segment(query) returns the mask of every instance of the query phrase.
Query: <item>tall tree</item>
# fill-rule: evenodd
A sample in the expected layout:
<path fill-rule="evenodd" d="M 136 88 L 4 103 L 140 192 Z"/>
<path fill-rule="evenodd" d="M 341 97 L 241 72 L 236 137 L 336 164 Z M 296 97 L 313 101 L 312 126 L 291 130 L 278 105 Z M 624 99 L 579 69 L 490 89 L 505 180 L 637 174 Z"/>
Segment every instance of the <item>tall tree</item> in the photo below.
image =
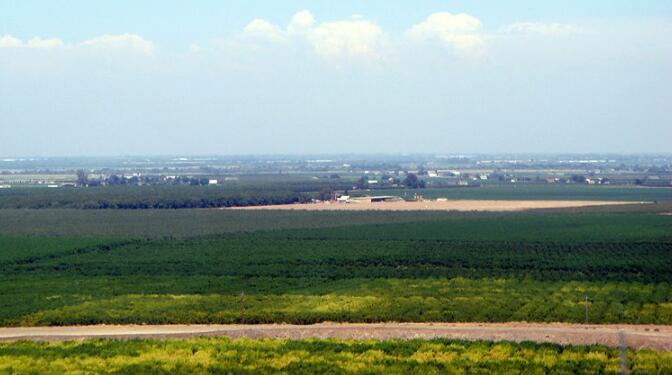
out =
<path fill-rule="evenodd" d="M 409 188 L 417 189 L 418 188 L 424 188 L 425 186 L 425 181 L 418 179 L 417 175 L 413 174 L 414 173 L 409 173 L 403 181 L 403 185 Z"/>
<path fill-rule="evenodd" d="M 81 169 L 76 171 L 77 179 L 77 184 L 80 186 L 86 186 L 88 183 L 88 176 L 87 172 Z"/>

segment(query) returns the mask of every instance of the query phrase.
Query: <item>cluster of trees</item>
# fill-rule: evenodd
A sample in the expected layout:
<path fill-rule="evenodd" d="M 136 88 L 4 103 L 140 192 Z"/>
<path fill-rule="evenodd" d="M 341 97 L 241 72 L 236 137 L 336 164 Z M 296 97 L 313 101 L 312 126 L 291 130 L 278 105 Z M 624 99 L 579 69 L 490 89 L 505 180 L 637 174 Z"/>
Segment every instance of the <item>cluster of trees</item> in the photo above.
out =
<path fill-rule="evenodd" d="M 147 186 L 143 187 L 127 186 L 115 186 L 106 188 L 67 190 L 69 189 L 36 189 L 16 190 L 0 197 L 0 208 L 29 208 L 33 209 L 52 208 L 101 209 L 169 209 L 226 207 L 281 204 L 310 202 L 313 194 L 293 191 L 263 191 L 240 189 L 211 189 L 206 187 L 190 186 Z"/>
<path fill-rule="evenodd" d="M 87 173 L 83 170 L 77 170 L 77 186 L 87 186 L 91 187 L 96 186 L 128 186 L 151 185 L 178 185 L 201 186 L 209 185 L 209 179 L 201 177 L 179 176 L 170 179 L 159 176 L 149 175 L 150 176 L 135 175 L 127 177 L 113 174 L 106 178 L 98 179 L 90 179 Z"/>
<path fill-rule="evenodd" d="M 88 201 L 81 202 L 73 206 L 73 208 L 92 209 L 170 209 L 203 208 L 236 207 L 271 205 L 298 203 L 304 203 L 310 201 L 309 197 L 305 195 L 293 193 L 286 194 L 263 194 L 235 195 L 215 197 L 191 198 L 188 197 L 175 199 L 165 198 L 134 200 L 110 200 Z"/>
<path fill-rule="evenodd" d="M 426 188 L 426 182 L 413 173 L 410 173 L 402 180 L 398 178 L 386 175 L 382 175 L 382 176 L 376 185 L 377 187 L 394 186 L 402 186 L 411 189 Z M 365 175 L 359 178 L 355 183 L 354 187 L 361 190 L 370 188 L 369 177 Z"/>
<path fill-rule="evenodd" d="M 418 178 L 417 175 L 410 173 L 405 177 L 403 181 L 403 185 L 408 188 L 415 189 L 421 188 L 425 188 L 426 184 L 425 181 Z"/>

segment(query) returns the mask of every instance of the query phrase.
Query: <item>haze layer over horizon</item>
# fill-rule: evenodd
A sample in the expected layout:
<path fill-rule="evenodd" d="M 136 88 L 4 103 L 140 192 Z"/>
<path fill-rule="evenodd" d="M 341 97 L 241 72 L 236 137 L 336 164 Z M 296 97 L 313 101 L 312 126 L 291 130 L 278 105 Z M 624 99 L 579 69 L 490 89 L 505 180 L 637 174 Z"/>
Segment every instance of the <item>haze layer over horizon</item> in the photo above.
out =
<path fill-rule="evenodd" d="M 379 1 L 277 1 L 265 3 L 233 2 L 123 1 L 0 1 L 0 156 L 301 154 L 348 153 L 608 153 L 670 152 L 672 112 L 672 3 L 665 1 L 571 1 L 553 4 L 530 1 L 500 2 L 421 1 L 402 5 Z"/>

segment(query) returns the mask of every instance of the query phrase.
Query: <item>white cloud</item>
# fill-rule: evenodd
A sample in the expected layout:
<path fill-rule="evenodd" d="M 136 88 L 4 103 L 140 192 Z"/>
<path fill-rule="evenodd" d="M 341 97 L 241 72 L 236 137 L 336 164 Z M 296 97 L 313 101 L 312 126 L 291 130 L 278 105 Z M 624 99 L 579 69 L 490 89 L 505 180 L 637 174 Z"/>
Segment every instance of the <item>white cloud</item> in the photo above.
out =
<path fill-rule="evenodd" d="M 580 33 L 584 30 L 579 26 L 570 24 L 554 23 L 530 22 L 517 22 L 509 25 L 503 28 L 502 31 L 509 34 L 533 34 L 551 36 L 560 36 Z"/>
<path fill-rule="evenodd" d="M 0 38 L 0 48 L 6 47 L 21 48 L 50 48 L 63 47 L 64 43 L 60 39 L 56 38 L 44 39 L 37 37 L 31 39 L 27 42 L 23 42 L 23 41 L 10 35 L 6 34 Z"/>
<path fill-rule="evenodd" d="M 316 53 L 322 57 L 327 59 L 348 57 L 353 58 L 373 58 L 378 56 L 383 37 L 383 30 L 373 22 L 359 18 L 347 20 L 324 22 L 317 24 L 313 15 L 307 10 L 303 10 L 294 15 L 287 27 L 287 34 L 304 37 L 313 48 Z"/>
<path fill-rule="evenodd" d="M 105 35 L 86 40 L 80 43 L 72 44 L 67 44 L 58 38 L 49 38 L 43 39 L 39 37 L 35 37 L 25 42 L 10 35 L 5 35 L 0 38 L 0 48 L 6 47 L 44 49 L 48 49 L 65 48 L 72 51 L 83 48 L 120 49 L 128 49 L 146 54 L 152 54 L 155 49 L 154 43 L 145 39 L 138 35 L 126 33 L 119 35 Z"/>
<path fill-rule="evenodd" d="M 486 45 L 491 45 L 506 34 L 519 37 L 526 35 L 541 35 L 554 36 L 574 34 L 582 32 L 583 28 L 572 24 L 529 22 L 520 22 L 511 24 L 491 33 L 485 32 L 481 21 L 477 18 L 468 14 L 460 13 L 439 12 L 431 14 L 424 20 L 409 27 L 403 34 L 387 34 L 380 26 L 358 14 L 353 14 L 348 19 L 318 22 L 309 10 L 302 10 L 293 15 L 285 29 L 264 19 L 254 19 L 244 29 L 242 35 L 251 36 L 256 39 L 278 43 L 297 43 L 311 47 L 316 54 L 325 59 L 353 58 L 364 59 L 393 58 L 396 53 L 403 53 L 403 49 L 416 44 L 422 44 L 426 46 L 441 45 L 452 49 L 458 57 L 473 58 L 479 59 L 484 57 Z M 249 43 L 249 39 L 242 42 Z"/>
<path fill-rule="evenodd" d="M 446 12 L 433 13 L 424 21 L 413 26 L 407 31 L 407 35 L 415 40 L 438 41 L 444 44 L 452 47 L 459 53 L 473 53 L 478 51 L 483 45 L 485 41 L 485 37 L 482 31 L 482 25 L 479 19 L 466 14 L 453 14 Z"/>
<path fill-rule="evenodd" d="M 328 58 L 348 57 L 369 58 L 379 57 L 384 34 L 381 28 L 373 22 L 364 20 L 349 20 L 345 21 L 326 22 L 319 25 L 311 31 L 309 38 L 316 52 L 323 57 Z"/>
<path fill-rule="evenodd" d="M 292 18 L 290 22 L 287 27 L 288 33 L 293 34 L 300 34 L 305 33 L 311 29 L 315 23 L 315 19 L 313 15 L 307 10 L 302 10 L 304 11 L 297 12 Z"/>
<path fill-rule="evenodd" d="M 253 37 L 272 42 L 286 42 L 290 40 L 307 42 L 319 56 L 328 59 L 348 57 L 349 58 L 373 58 L 379 55 L 384 33 L 380 27 L 373 22 L 361 19 L 352 19 L 337 21 L 324 22 L 317 24 L 313 15 L 307 10 L 303 10 L 294 14 L 287 26 L 286 31 L 274 24 L 262 19 L 256 19 L 250 22 L 244 29 L 244 35 Z"/>
<path fill-rule="evenodd" d="M 38 38 L 40 37 L 36 37 L 29 40 L 27 44 L 28 47 L 39 48 L 52 48 L 63 47 L 64 45 L 63 40 L 56 38 L 44 39 Z"/>
<path fill-rule="evenodd" d="M 128 49 L 145 54 L 152 54 L 155 50 L 155 46 L 153 42 L 147 40 L 136 34 L 124 33 L 126 34 L 114 35 L 105 35 L 86 40 L 80 43 L 80 46 L 96 48 L 115 49 Z"/>
<path fill-rule="evenodd" d="M 261 19 L 253 19 L 244 29 L 244 34 L 252 37 L 261 39 L 272 42 L 284 42 L 286 38 L 283 31 L 277 26 L 265 20 Z"/>
<path fill-rule="evenodd" d="M 0 38 L 0 48 L 15 47 L 21 47 L 23 44 L 21 40 L 10 35 L 7 34 L 1 37 Z"/>

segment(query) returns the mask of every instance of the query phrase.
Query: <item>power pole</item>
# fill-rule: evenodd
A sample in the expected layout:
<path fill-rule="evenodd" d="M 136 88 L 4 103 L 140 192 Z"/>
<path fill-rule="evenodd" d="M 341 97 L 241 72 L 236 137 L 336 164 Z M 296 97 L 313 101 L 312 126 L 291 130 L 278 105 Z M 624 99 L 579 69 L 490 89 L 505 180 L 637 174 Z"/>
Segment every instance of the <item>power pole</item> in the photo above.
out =
<path fill-rule="evenodd" d="M 588 304 L 589 300 L 587 294 L 585 296 L 585 324 L 589 323 L 588 322 Z"/>

